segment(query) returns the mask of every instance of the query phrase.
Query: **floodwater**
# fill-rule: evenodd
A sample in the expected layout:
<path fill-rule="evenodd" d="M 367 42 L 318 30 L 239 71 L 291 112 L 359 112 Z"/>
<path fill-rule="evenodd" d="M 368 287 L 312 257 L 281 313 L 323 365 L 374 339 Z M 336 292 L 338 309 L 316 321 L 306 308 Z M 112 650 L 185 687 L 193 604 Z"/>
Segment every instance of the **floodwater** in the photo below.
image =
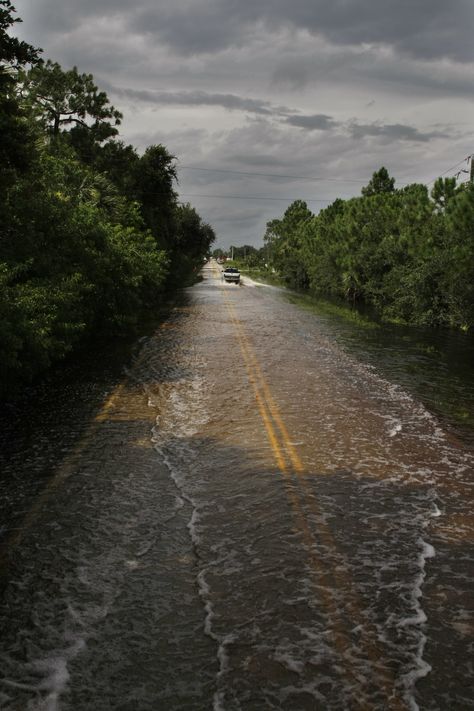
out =
<path fill-rule="evenodd" d="M 6 503 L 0 563 L 3 581 L 0 602 L 0 708 L 7 711 L 258 710 L 460 710 L 474 708 L 472 691 L 473 453 L 470 443 L 384 368 L 344 347 L 328 320 L 288 303 L 272 289 L 222 284 L 216 267 L 206 266 L 203 278 L 151 336 L 144 338 L 123 375 L 91 373 L 89 380 L 51 390 L 39 404 L 32 403 L 28 425 L 18 428 L 29 408 L 11 416 L 1 484 Z"/>

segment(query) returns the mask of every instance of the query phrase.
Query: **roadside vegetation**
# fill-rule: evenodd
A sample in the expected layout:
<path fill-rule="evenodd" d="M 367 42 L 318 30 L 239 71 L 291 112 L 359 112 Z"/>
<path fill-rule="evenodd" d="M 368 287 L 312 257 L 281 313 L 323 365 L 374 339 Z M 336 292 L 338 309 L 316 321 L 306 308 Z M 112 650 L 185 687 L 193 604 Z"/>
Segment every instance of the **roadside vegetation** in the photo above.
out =
<path fill-rule="evenodd" d="M 132 330 L 142 311 L 160 304 L 166 291 L 191 283 L 214 239 L 214 232 L 189 204 L 179 205 L 175 188 L 177 177 L 174 158 L 162 144 L 148 147 L 143 155 L 121 141 L 118 132 L 122 115 L 95 84 L 92 75 L 62 69 L 58 63 L 41 60 L 41 51 L 13 37 L 12 29 L 18 20 L 10 0 L 0 0 L 0 359 L 1 367 L 0 394 L 29 381 L 94 334 L 116 334 Z"/>
<path fill-rule="evenodd" d="M 412 184 L 396 190 L 394 179 L 383 166 L 362 190 L 362 195 L 348 200 L 338 199 L 317 215 L 312 214 L 304 201 L 295 201 L 280 218 L 268 222 L 263 247 L 259 250 L 249 246 L 232 249 L 240 268 L 253 270 L 257 279 L 259 271 L 265 281 L 265 274 L 281 278 L 288 287 L 318 297 L 370 308 L 380 319 L 396 323 L 450 327 L 467 331 L 474 327 L 474 183 L 457 184 L 455 178 L 438 178 L 431 191 L 423 184 Z"/>

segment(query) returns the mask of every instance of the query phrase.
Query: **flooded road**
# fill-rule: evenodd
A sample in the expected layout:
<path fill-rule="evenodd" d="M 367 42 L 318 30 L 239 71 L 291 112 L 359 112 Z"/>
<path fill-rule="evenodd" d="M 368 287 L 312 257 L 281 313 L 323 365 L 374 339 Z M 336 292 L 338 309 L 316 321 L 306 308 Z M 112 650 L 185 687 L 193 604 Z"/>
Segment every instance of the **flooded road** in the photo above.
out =
<path fill-rule="evenodd" d="M 2 538 L 1 655 L 0 708 L 8 710 L 253 710 L 272 709 L 303 710 L 472 709 L 473 453 L 414 398 L 373 368 L 347 354 L 322 328 L 317 316 L 282 300 L 270 289 L 222 284 L 217 268 L 207 266 L 202 281 L 141 346 L 126 373 L 101 399 L 94 389 L 97 408 L 81 412 L 80 425 L 69 438 L 57 420 L 50 427 L 49 451 L 34 431 L 45 432 L 43 422 L 33 423 L 22 457 L 33 466 L 21 471 L 21 451 L 12 454 L 7 467 L 9 525 Z M 42 473 L 55 461 L 32 494 L 29 476 L 43 455 Z"/>

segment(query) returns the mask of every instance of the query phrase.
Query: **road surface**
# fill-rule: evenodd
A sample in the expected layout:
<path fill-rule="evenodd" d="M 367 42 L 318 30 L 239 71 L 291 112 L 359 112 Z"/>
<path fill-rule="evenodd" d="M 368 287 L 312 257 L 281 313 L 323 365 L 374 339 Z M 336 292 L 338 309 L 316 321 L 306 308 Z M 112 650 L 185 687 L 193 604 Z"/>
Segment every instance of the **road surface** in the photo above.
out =
<path fill-rule="evenodd" d="M 63 454 L 40 492 L 26 506 L 2 548 L 3 573 L 0 708 L 8 710 L 116 711 L 196 709 L 259 711 L 266 709 L 379 711 L 473 709 L 472 694 L 472 454 L 444 430 L 422 405 L 369 367 L 345 354 L 322 330 L 316 315 L 299 310 L 270 288 L 222 283 L 216 263 L 205 266 L 202 280 L 153 335 L 143 341 L 135 360 L 75 442 L 62 448 L 60 429 L 50 434 Z"/>

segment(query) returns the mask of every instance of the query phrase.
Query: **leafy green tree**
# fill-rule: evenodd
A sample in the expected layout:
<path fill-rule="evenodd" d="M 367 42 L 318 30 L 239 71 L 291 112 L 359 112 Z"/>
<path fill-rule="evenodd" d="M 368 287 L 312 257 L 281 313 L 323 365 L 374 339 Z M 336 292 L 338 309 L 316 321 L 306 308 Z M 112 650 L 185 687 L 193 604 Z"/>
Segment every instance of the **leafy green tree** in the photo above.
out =
<path fill-rule="evenodd" d="M 66 355 L 84 337 L 97 331 L 110 334 L 125 330 L 135 323 L 141 307 L 156 301 L 163 290 L 168 269 L 168 259 L 145 226 L 136 206 L 123 199 L 103 176 L 92 173 L 69 154 L 48 153 L 44 151 L 37 166 L 24 180 L 18 180 L 12 190 L 12 198 L 19 211 L 0 245 L 0 290 L 2 294 L 2 364 L 5 380 L 26 380 Z"/>
<path fill-rule="evenodd" d="M 340 257 L 340 249 L 338 245 L 338 237 L 340 230 L 337 223 L 343 216 L 346 204 L 343 200 L 338 199 L 306 223 L 302 249 L 302 256 L 308 276 L 308 286 L 313 293 L 320 295 L 335 295 L 342 296 Z"/>
<path fill-rule="evenodd" d="M 456 184 L 456 177 L 448 178 L 439 177 L 435 182 L 431 192 L 431 196 L 438 210 L 443 211 L 445 210 L 448 204 L 455 196 L 460 191 Z"/>
<path fill-rule="evenodd" d="M 316 294 L 336 296 L 355 303 L 361 302 L 373 306 L 382 317 L 393 321 L 434 326 L 452 326 L 466 330 L 474 327 L 474 186 L 457 186 L 454 179 L 438 179 L 430 196 L 425 185 L 413 184 L 395 191 L 393 180 L 384 168 L 373 175 L 361 198 L 336 201 L 316 216 L 306 217 L 296 202 L 282 219 L 269 221 L 264 239 L 272 260 L 289 284 L 306 285 L 296 270 L 307 275 L 307 287 Z"/>
<path fill-rule="evenodd" d="M 474 186 L 471 182 L 467 188 L 459 192 L 454 199 L 449 200 L 446 213 L 447 225 L 446 246 L 443 273 L 443 282 L 450 308 L 451 325 L 467 330 L 474 328 Z"/>
<path fill-rule="evenodd" d="M 71 134 L 72 144 L 80 159 L 95 170 L 106 175 L 124 196 L 131 200 L 136 198 L 135 184 L 140 158 L 134 147 L 116 139 L 109 140 L 102 144 L 97 144 L 81 132 L 81 141 L 77 140 L 79 136 L 73 128 Z"/>
<path fill-rule="evenodd" d="M 7 34 L 16 20 L 10 0 L 0 0 L 0 233 L 0 393 L 5 393 L 11 385 L 27 382 L 74 349 L 79 342 L 98 332 L 112 334 L 131 328 L 136 323 L 141 309 L 155 305 L 173 281 L 169 278 L 170 268 L 181 275 L 192 276 L 214 238 L 214 233 L 190 205 L 177 206 L 174 159 L 163 146 L 151 146 L 141 158 L 132 147 L 113 140 L 121 115 L 96 88 L 91 75 L 79 74 L 76 69 L 65 73 L 57 63 L 37 64 L 38 51 Z"/>
<path fill-rule="evenodd" d="M 176 225 L 176 230 L 175 245 L 178 252 L 195 260 L 199 260 L 209 253 L 210 247 L 215 240 L 215 235 L 211 226 L 203 222 L 201 218 L 193 207 L 189 203 L 177 206 L 175 213 Z"/>
<path fill-rule="evenodd" d="M 251 268 L 263 264 L 263 250 L 259 250 L 252 245 L 244 245 L 240 247 L 234 247 L 233 250 L 234 259 L 239 261 L 239 264 L 244 268 Z"/>
<path fill-rule="evenodd" d="M 333 223 L 334 237 L 337 244 L 337 264 L 339 268 L 339 284 L 338 289 L 341 295 L 354 303 L 360 300 L 367 300 L 368 294 L 374 295 L 378 288 L 378 279 L 386 269 L 383 243 L 389 233 L 389 228 L 387 224 L 389 209 L 385 196 L 377 195 L 369 200 L 356 198 L 347 202 L 344 211 Z"/>
<path fill-rule="evenodd" d="M 366 197 L 384 193 L 393 193 L 394 191 L 395 179 L 390 177 L 386 168 L 382 166 L 379 170 L 373 173 L 372 177 L 367 186 L 362 188 L 362 195 Z"/>
<path fill-rule="evenodd" d="M 38 55 L 41 50 L 37 49 L 13 36 L 7 33 L 15 24 L 23 21 L 19 18 L 13 16 L 16 11 L 10 0 L 0 0 L 0 75 L 8 74 L 8 67 L 18 69 L 28 64 L 32 64 L 38 62 Z"/>
<path fill-rule="evenodd" d="M 76 67 L 71 70 L 64 71 L 58 63 L 47 60 L 22 73 L 21 78 L 22 87 L 21 92 L 22 97 L 30 106 L 34 114 L 39 117 L 43 124 L 54 137 L 58 136 L 62 129 L 75 126 L 92 135 L 98 143 L 118 133 L 116 128 L 121 122 L 122 114 L 111 105 L 105 92 L 98 90 L 91 74 L 79 73 Z"/>
<path fill-rule="evenodd" d="M 38 60 L 39 50 L 26 43 L 19 40 L 7 33 L 15 24 L 22 21 L 18 18 L 14 17 L 15 9 L 9 0 L 0 0 L 0 156 L 0 192 L 4 197 L 4 190 L 14 180 L 16 171 L 25 171 L 30 164 L 34 153 L 34 143 L 35 137 L 24 113 L 20 108 L 16 94 L 17 79 L 18 71 L 28 64 L 35 64 Z"/>
<path fill-rule="evenodd" d="M 169 287 L 182 286 L 193 281 L 202 264 L 204 257 L 210 253 L 210 248 L 215 239 L 215 235 L 211 226 L 204 222 L 190 203 L 176 206 L 174 216 L 174 236 L 172 249 L 168 251 L 170 258 L 170 276 L 168 282 Z"/>
<path fill-rule="evenodd" d="M 291 288 L 305 289 L 308 284 L 308 276 L 300 253 L 302 246 L 302 233 L 303 227 L 313 216 L 306 203 L 301 200 L 297 200 L 288 207 L 281 220 L 273 220 L 267 223 L 267 228 L 264 238 L 268 256 L 271 264 L 284 278 Z"/>
<path fill-rule="evenodd" d="M 397 191 L 395 202 L 395 212 L 393 216 L 398 231 L 391 257 L 391 268 L 382 278 L 383 299 L 375 303 L 382 316 L 390 320 L 428 325 L 438 325 L 446 322 L 446 303 L 440 281 L 443 265 L 445 244 L 444 233 L 444 220 L 439 218 L 429 197 L 426 186 L 414 184 Z"/>
<path fill-rule="evenodd" d="M 225 257 L 226 255 L 226 254 L 221 248 L 217 248 L 212 251 L 212 255 L 215 259 Z"/>
<path fill-rule="evenodd" d="M 132 197 L 140 203 L 143 219 L 161 248 L 173 249 L 175 236 L 175 214 L 177 195 L 174 189 L 174 184 L 177 179 L 175 156 L 171 155 L 162 144 L 148 147 L 145 152 L 133 166 L 132 185 Z"/>

